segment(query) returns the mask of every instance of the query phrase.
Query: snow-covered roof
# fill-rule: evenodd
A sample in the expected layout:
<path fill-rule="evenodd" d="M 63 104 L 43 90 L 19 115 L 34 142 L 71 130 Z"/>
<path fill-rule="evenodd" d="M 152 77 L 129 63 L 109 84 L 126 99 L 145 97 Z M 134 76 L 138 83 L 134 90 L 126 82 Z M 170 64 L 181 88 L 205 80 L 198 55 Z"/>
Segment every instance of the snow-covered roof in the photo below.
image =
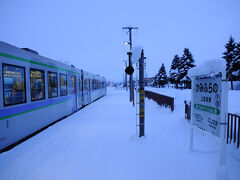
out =
<path fill-rule="evenodd" d="M 218 74 L 220 71 L 222 74 L 222 78 L 225 79 L 226 79 L 226 64 L 225 60 L 221 59 L 215 59 L 213 60 L 209 60 L 198 66 L 193 68 L 189 69 L 188 74 L 189 77 L 199 76 L 204 75 L 202 76 L 207 75 Z"/>

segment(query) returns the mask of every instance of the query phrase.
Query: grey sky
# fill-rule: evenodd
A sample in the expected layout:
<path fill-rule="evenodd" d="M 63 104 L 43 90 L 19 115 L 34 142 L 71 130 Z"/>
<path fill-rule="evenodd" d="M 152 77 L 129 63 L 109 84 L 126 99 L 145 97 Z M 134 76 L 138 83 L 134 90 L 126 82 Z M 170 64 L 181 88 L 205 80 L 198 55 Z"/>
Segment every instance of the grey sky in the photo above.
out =
<path fill-rule="evenodd" d="M 102 75 L 111 80 L 122 80 L 124 65 L 123 60 L 127 59 L 126 53 L 129 47 L 122 43 L 128 39 L 128 34 L 122 30 L 122 26 L 139 26 L 139 31 L 133 31 L 133 43 L 144 47 L 147 60 L 147 73 L 149 77 L 155 75 L 164 61 L 168 73 L 173 56 L 176 54 L 182 55 L 184 47 L 189 47 L 198 65 L 208 59 L 213 59 L 220 58 L 224 50 L 224 45 L 228 40 L 231 34 L 239 43 L 240 39 L 240 25 L 239 21 L 240 17 L 240 0 L 176 0 L 156 1 L 148 0 L 144 1 L 138 0 L 102 1 L 94 0 L 80 1 L 68 0 L 64 1 L 56 0 L 20 0 L 1 0 L 0 5 L 0 20 L 1 24 L 0 33 L 0 40 L 21 47 L 27 47 L 37 51 L 42 55 L 57 60 L 64 60 L 69 62 L 79 68 Z"/>

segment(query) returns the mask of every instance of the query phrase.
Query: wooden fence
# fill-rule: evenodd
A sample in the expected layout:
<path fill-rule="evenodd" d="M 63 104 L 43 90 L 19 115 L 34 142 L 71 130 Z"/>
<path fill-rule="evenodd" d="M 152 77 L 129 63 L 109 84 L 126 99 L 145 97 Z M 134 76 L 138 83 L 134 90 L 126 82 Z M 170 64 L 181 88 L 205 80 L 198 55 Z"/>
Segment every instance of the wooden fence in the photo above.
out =
<path fill-rule="evenodd" d="M 172 112 L 173 110 L 174 112 L 174 98 L 159 94 L 149 91 L 145 91 L 145 97 L 148 97 L 146 98 L 151 99 L 155 101 L 156 102 L 161 106 L 170 107 Z"/>
<path fill-rule="evenodd" d="M 227 144 L 236 143 L 238 149 L 240 146 L 240 116 L 235 114 L 228 113 L 227 124 L 227 131 L 226 142 Z M 185 119 L 186 119 L 190 121 L 191 117 L 191 102 L 187 103 L 188 102 L 184 101 L 185 107 Z"/>

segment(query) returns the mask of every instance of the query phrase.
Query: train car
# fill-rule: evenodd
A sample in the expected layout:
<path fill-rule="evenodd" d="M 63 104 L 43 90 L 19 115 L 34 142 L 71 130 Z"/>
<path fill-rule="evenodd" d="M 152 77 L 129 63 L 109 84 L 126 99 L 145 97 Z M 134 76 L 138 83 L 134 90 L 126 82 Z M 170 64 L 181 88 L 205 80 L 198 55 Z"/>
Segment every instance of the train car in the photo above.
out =
<path fill-rule="evenodd" d="M 22 49 L 8 44 L 4 42 L 0 42 L 0 150 L 1 150 L 46 126 L 54 122 L 75 112 L 81 108 L 98 99 L 106 94 L 106 82 L 104 78 L 84 71 L 60 62 L 55 61 L 40 55 L 35 51 L 28 49 Z"/>
<path fill-rule="evenodd" d="M 106 81 L 103 77 L 87 72 L 82 70 L 83 82 L 83 105 L 84 105 L 88 104 L 105 95 L 106 93 Z"/>
<path fill-rule="evenodd" d="M 103 77 L 97 76 L 93 76 L 91 82 L 92 82 L 91 91 L 91 102 L 92 102 L 99 98 L 100 97 L 104 96 L 106 93 L 106 81 Z"/>

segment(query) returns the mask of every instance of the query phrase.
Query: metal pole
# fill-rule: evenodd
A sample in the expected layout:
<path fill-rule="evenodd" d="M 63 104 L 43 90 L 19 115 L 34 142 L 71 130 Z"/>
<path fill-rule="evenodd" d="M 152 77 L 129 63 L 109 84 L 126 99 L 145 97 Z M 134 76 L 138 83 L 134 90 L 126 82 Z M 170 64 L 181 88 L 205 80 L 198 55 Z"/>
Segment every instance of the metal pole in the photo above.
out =
<path fill-rule="evenodd" d="M 225 180 L 229 180 L 228 170 L 226 167 L 226 160 L 227 156 L 226 149 L 226 145 L 225 141 L 227 120 L 228 116 L 228 93 L 227 84 L 227 80 L 223 79 L 225 80 L 222 79 L 222 85 L 221 98 L 222 96 L 221 103 L 221 111 L 220 109 L 221 115 L 221 123 L 220 132 L 221 142 L 220 157 L 219 166 L 217 169 L 216 176 L 216 180 L 220 180 L 218 179 Z"/>
<path fill-rule="evenodd" d="M 132 32 L 131 34 L 132 27 L 129 27 L 129 37 L 130 47 L 130 51 L 132 48 Z"/>
<path fill-rule="evenodd" d="M 131 74 L 129 78 L 129 82 L 130 96 L 130 102 L 134 101 L 133 100 L 132 91 L 132 76 Z M 132 66 L 131 59 L 131 57 L 132 53 L 130 52 L 127 53 L 129 57 L 129 66 Z"/>
<path fill-rule="evenodd" d="M 128 91 L 127 78 L 127 73 L 125 71 L 125 83 L 126 91 Z M 127 61 L 123 61 L 125 62 L 125 69 L 127 66 Z"/>
<path fill-rule="evenodd" d="M 191 83 L 191 88 L 192 86 L 191 95 L 191 104 L 190 109 L 191 107 L 191 112 L 190 127 L 190 136 L 189 151 L 192 152 L 193 150 L 193 137 L 194 139 L 193 135 L 194 137 L 193 122 L 193 118 L 194 116 L 193 111 L 194 105 L 193 100 L 194 90 L 195 92 L 196 81 L 193 77 L 191 80 L 192 85 Z"/>
<path fill-rule="evenodd" d="M 130 89 L 130 103 L 132 100 L 133 104 L 134 107 L 134 88 L 133 79 L 133 75 L 130 75 L 130 82 L 131 80 L 130 86 L 131 84 Z M 130 52 L 132 49 L 132 30 L 131 32 L 132 28 L 133 27 L 129 27 L 129 36 L 130 48 Z M 131 66 L 132 66 L 131 56 L 130 58 Z"/>
<path fill-rule="evenodd" d="M 145 102 L 144 97 L 145 99 L 144 88 L 144 54 L 143 49 L 141 53 L 141 58 L 139 60 L 139 137 L 145 136 L 144 135 L 144 127 L 145 121 L 144 123 L 145 119 Z"/>

